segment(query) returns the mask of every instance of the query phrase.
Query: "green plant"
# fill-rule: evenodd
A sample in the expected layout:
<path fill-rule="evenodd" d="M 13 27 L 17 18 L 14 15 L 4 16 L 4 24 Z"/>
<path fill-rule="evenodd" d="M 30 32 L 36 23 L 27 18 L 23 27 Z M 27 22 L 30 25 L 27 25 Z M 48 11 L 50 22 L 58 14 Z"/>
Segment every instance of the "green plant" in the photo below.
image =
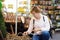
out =
<path fill-rule="evenodd" d="M 7 34 L 6 29 L 4 19 L 2 13 L 1 8 L 2 10 L 2 4 L 0 0 L 0 29 L 2 33 L 4 38 L 6 37 L 6 32 Z"/>
<path fill-rule="evenodd" d="M 2 8 L 2 4 L 0 0 L 0 12 Z"/>

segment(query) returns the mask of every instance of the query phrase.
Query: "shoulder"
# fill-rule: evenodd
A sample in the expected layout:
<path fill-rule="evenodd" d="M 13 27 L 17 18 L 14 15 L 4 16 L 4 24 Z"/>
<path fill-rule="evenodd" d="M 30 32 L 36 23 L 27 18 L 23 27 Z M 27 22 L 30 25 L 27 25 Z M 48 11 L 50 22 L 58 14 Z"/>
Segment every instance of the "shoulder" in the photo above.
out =
<path fill-rule="evenodd" d="M 41 13 L 39 14 L 43 17 L 46 17 L 47 19 L 47 16 Z"/>
<path fill-rule="evenodd" d="M 42 16 L 46 19 L 44 20 L 49 20 L 48 16 L 44 15 Z"/>
<path fill-rule="evenodd" d="M 44 15 L 42 15 L 46 18 L 48 18 L 48 16 Z"/>
<path fill-rule="evenodd" d="M 34 17 L 32 17 L 30 21 L 31 22 L 33 22 Z"/>

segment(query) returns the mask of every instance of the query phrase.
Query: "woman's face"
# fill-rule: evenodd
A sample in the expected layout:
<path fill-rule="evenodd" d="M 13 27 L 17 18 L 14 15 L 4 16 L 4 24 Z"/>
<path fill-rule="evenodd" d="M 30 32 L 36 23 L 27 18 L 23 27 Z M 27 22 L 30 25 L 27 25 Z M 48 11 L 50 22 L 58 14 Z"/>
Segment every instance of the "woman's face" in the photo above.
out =
<path fill-rule="evenodd" d="M 39 19 L 40 15 L 40 14 L 33 11 L 32 13 L 35 18 Z"/>

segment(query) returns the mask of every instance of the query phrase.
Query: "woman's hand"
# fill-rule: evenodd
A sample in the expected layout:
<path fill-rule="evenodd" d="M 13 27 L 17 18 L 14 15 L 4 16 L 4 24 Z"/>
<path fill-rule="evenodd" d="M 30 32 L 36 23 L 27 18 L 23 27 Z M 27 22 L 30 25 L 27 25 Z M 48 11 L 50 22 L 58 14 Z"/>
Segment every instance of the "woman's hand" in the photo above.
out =
<path fill-rule="evenodd" d="M 22 34 L 24 35 L 28 35 L 28 32 L 27 31 Z"/>
<path fill-rule="evenodd" d="M 41 28 L 36 28 L 32 31 L 36 32 L 41 31 Z"/>
<path fill-rule="evenodd" d="M 40 35 L 42 31 L 41 32 L 41 28 L 36 28 L 32 31 L 35 31 L 33 32 Z"/>

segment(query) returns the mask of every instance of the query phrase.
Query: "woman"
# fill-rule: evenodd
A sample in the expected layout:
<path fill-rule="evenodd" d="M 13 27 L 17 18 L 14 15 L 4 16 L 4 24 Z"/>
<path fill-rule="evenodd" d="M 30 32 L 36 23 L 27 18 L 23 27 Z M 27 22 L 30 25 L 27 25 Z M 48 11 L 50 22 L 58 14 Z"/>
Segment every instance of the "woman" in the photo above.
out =
<path fill-rule="evenodd" d="M 31 33 L 33 30 L 34 32 L 32 39 L 33 40 L 49 40 L 50 34 L 49 35 L 50 26 L 49 21 L 47 16 L 41 14 L 39 8 L 38 7 L 34 7 L 31 11 L 31 12 L 33 16 L 30 22 L 29 27 L 27 31 L 23 33 L 23 35 L 27 35 Z M 45 20 L 45 21 L 44 23 L 43 16 Z M 34 24 L 33 22 L 34 19 Z"/>

